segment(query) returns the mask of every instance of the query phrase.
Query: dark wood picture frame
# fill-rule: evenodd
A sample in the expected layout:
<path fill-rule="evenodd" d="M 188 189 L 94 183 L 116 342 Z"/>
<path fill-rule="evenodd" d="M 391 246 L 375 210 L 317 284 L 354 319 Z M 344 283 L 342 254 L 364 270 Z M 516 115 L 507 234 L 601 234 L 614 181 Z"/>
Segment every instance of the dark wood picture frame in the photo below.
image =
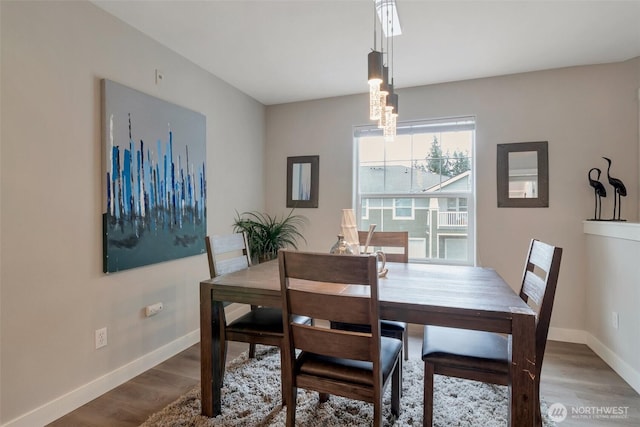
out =
<path fill-rule="evenodd" d="M 294 208 L 318 208 L 319 184 L 319 155 L 287 157 L 287 207 Z"/>
<path fill-rule="evenodd" d="M 548 153 L 548 141 L 540 141 L 538 142 L 506 143 L 497 145 L 497 191 L 498 207 L 549 207 L 549 176 Z M 534 152 L 537 154 L 538 190 L 538 197 L 532 198 L 514 198 L 509 196 L 509 153 L 514 152 Z"/>

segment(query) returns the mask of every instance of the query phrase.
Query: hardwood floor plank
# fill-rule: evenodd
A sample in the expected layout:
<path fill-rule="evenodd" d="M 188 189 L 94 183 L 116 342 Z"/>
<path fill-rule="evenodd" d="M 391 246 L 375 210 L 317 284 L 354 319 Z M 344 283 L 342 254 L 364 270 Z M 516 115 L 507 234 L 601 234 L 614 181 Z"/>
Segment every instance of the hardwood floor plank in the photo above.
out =
<path fill-rule="evenodd" d="M 599 418 L 572 418 L 570 413 L 568 418 L 558 425 L 562 427 L 609 426 L 614 427 L 640 426 L 640 396 L 619 376 L 585 345 L 548 341 L 541 380 L 542 397 L 548 404 L 561 403 L 570 411 L 575 408 L 628 407 L 627 418 L 611 420 Z M 186 392 L 200 383 L 200 354 L 199 343 L 182 352 L 50 424 L 49 427 L 132 427 L 140 425 L 152 414 L 160 410 Z M 420 359 L 422 343 L 422 326 L 410 325 L 409 358 Z M 228 361 L 232 360 L 248 348 L 246 344 L 229 342 Z"/>

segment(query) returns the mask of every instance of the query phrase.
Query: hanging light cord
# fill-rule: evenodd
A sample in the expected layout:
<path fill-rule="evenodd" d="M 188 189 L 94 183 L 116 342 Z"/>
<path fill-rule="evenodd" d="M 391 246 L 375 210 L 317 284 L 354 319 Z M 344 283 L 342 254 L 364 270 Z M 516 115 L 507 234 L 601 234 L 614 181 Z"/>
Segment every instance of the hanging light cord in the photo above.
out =
<path fill-rule="evenodd" d="M 382 26 L 382 22 L 380 22 L 380 40 L 381 50 L 383 54 L 383 64 L 384 62 L 384 32 Z M 382 5 L 382 3 L 380 3 L 380 8 Z M 376 1 L 377 0 L 374 0 L 374 5 Z"/>
<path fill-rule="evenodd" d="M 373 46 L 374 46 L 373 50 L 376 51 L 377 45 L 377 41 L 376 22 L 376 5 L 375 0 L 373 0 L 373 7 L 374 5 L 373 12 L 373 18 L 374 38 L 374 42 Z"/>
<path fill-rule="evenodd" d="M 391 55 L 390 65 L 391 75 L 391 83 L 393 86 L 394 80 L 394 39 L 393 41 L 394 36 L 394 32 L 393 21 L 391 23 L 391 51 L 390 49 Z"/>
<path fill-rule="evenodd" d="M 386 36 L 387 52 L 387 66 L 391 69 L 390 64 L 389 51 L 390 53 L 389 46 L 389 37 L 390 39 L 389 32 L 389 7 L 387 3 L 386 5 L 386 24 L 385 22 L 386 27 L 387 37 Z"/>

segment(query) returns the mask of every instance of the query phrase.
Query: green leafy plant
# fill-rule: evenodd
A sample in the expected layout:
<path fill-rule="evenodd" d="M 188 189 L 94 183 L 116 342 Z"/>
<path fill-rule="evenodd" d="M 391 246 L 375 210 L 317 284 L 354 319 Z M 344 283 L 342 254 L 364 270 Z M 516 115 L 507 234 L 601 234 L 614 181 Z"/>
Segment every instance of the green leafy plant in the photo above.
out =
<path fill-rule="evenodd" d="M 237 217 L 233 225 L 235 232 L 246 232 L 249 246 L 252 257 L 260 262 L 268 261 L 277 257 L 277 253 L 280 248 L 291 247 L 298 250 L 298 240 L 300 239 L 306 243 L 306 240 L 300 231 L 307 223 L 307 218 L 301 215 L 293 215 L 293 208 L 287 216 L 280 218 L 256 211 L 237 213 Z"/>

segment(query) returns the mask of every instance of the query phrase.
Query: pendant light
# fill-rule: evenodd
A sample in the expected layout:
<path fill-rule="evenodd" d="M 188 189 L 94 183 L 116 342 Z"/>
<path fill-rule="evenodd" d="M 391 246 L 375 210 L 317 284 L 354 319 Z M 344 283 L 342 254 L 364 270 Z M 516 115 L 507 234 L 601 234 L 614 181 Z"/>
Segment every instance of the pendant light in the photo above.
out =
<path fill-rule="evenodd" d="M 390 57 L 391 73 L 391 83 L 388 85 L 390 89 L 385 105 L 385 117 L 383 131 L 383 135 L 386 141 L 391 142 L 395 139 L 396 133 L 396 125 L 398 114 L 398 95 L 393 91 L 394 85 L 394 77 L 393 79 L 394 66 L 393 55 L 394 51 L 393 38 L 394 30 L 393 25 L 394 20 L 389 21 L 389 17 L 387 17 L 387 25 L 391 24 L 391 49 L 387 49 Z M 387 15 L 388 13 L 388 7 L 387 9 Z"/>
<path fill-rule="evenodd" d="M 380 87 L 383 80 L 383 52 L 376 50 L 376 45 L 377 41 L 375 1 L 374 1 L 374 46 L 372 51 L 368 55 L 368 72 L 369 94 L 369 112 L 370 120 L 378 120 L 381 116 L 382 106 L 380 102 L 381 100 Z"/>
<path fill-rule="evenodd" d="M 396 134 L 396 126 L 398 114 L 398 95 L 393 92 L 393 74 L 394 70 L 393 57 L 393 36 L 400 34 L 399 24 L 395 0 L 373 0 L 374 6 L 374 49 L 368 54 L 369 100 L 370 120 L 378 120 L 378 127 L 382 129 L 385 140 L 392 141 Z M 381 39 L 379 52 L 376 47 L 377 39 L 377 21 L 380 21 Z M 386 63 L 385 54 L 382 32 L 386 36 Z M 394 29 L 394 22 L 398 22 L 398 26 Z M 389 38 L 391 38 L 391 49 L 389 49 Z"/>

